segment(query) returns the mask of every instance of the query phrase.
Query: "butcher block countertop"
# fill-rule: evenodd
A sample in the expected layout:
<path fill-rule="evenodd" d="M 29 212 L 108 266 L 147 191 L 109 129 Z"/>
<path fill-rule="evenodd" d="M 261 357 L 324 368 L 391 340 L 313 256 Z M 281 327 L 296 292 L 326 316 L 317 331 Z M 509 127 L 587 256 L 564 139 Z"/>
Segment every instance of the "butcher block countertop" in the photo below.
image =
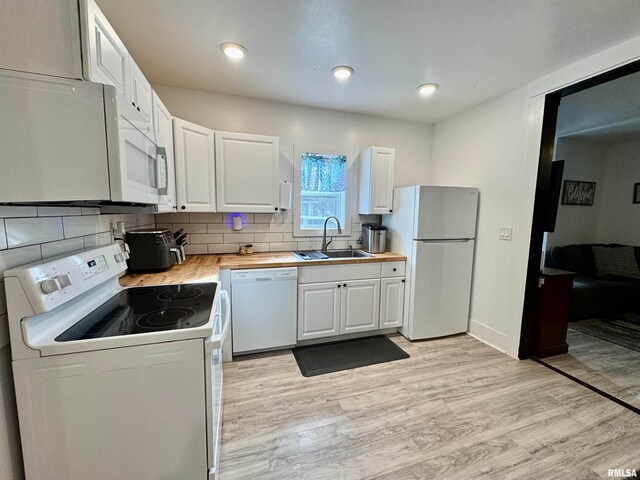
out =
<path fill-rule="evenodd" d="M 220 255 L 191 255 L 180 265 L 175 265 L 164 272 L 156 273 L 126 274 L 119 279 L 122 286 L 137 286 L 190 283 L 209 282 L 218 280 L 219 269 L 244 269 L 301 266 L 336 265 L 346 264 L 386 262 L 397 261 L 405 261 L 407 257 L 389 252 L 381 254 L 374 254 L 370 257 L 356 258 L 347 258 L 320 260 L 311 260 L 307 261 L 301 260 L 289 252 L 266 252 L 247 255 L 228 254 Z"/>

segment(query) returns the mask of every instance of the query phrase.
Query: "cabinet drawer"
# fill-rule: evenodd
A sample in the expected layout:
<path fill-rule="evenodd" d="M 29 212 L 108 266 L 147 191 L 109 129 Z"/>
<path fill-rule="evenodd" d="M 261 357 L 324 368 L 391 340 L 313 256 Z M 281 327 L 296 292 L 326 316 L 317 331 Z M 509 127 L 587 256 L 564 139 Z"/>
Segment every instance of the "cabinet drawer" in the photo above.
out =
<path fill-rule="evenodd" d="M 405 261 L 397 261 L 395 262 L 386 262 L 382 263 L 382 277 L 403 277 L 405 274 Z"/>
<path fill-rule="evenodd" d="M 322 282 L 342 281 L 379 278 L 381 270 L 381 263 L 366 263 L 364 264 L 347 264 L 337 265 L 319 266 L 299 267 L 298 272 L 298 284 Z"/>

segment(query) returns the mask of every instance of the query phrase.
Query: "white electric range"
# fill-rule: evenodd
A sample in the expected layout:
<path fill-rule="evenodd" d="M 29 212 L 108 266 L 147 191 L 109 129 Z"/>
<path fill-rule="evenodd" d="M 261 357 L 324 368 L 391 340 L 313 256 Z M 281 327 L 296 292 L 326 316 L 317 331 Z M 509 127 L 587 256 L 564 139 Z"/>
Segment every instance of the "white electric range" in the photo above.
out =
<path fill-rule="evenodd" d="M 218 282 L 123 288 L 117 280 L 126 269 L 126 259 L 118 245 L 114 244 L 16 268 L 4 272 L 14 375 L 26 480 L 147 479 L 212 479 L 217 478 L 222 404 L 222 347 L 229 329 L 230 309 L 228 296 Z"/>

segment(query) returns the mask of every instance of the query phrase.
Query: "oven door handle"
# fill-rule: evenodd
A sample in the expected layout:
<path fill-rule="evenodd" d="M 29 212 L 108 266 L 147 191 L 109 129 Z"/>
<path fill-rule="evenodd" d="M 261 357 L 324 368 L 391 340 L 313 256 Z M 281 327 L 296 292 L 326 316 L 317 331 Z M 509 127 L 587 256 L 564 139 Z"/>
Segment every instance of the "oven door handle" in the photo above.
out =
<path fill-rule="evenodd" d="M 223 290 L 220 292 L 220 296 L 223 302 L 223 315 L 221 329 L 221 344 L 226 337 L 227 333 L 229 329 L 231 314 L 231 306 L 230 297 L 227 290 Z"/>

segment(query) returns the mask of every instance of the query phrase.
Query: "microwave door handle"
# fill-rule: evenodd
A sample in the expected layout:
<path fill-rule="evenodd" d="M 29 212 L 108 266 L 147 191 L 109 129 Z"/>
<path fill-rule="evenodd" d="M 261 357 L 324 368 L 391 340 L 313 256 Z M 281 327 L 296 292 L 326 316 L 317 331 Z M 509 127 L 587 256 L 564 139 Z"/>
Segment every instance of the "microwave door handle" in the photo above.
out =
<path fill-rule="evenodd" d="M 167 195 L 168 191 L 168 162 L 165 147 L 157 147 L 156 155 L 157 167 L 157 175 L 158 195 Z"/>

